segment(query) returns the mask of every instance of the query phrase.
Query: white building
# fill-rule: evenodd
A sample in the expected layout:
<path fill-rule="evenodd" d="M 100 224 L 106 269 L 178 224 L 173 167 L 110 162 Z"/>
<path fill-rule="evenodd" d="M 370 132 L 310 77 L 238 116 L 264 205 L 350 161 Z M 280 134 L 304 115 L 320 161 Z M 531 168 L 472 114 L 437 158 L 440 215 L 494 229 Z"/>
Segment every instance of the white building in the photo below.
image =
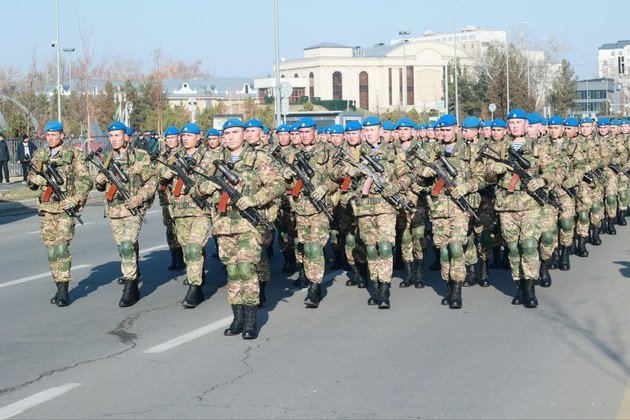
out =
<path fill-rule="evenodd" d="M 618 79 L 620 75 L 629 75 L 630 71 L 625 68 L 630 62 L 630 40 L 622 40 L 615 43 L 604 44 L 598 48 L 598 60 L 599 76 L 600 78 L 607 77 Z"/>

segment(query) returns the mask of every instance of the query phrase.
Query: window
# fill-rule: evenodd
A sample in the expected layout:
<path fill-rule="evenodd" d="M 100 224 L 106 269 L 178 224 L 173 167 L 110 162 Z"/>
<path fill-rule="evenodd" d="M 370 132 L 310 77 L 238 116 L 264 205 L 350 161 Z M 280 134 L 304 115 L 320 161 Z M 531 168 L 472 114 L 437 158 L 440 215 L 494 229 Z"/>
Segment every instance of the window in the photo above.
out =
<path fill-rule="evenodd" d="M 360 108 L 365 109 L 369 109 L 369 85 L 368 76 L 367 72 L 363 71 L 359 74 L 359 104 Z"/>
<path fill-rule="evenodd" d="M 399 70 L 399 95 L 400 101 L 402 104 L 403 94 L 403 70 L 401 67 Z"/>
<path fill-rule="evenodd" d="M 333 96 L 333 100 L 341 100 L 342 98 L 342 74 L 338 71 L 337 71 L 333 73 L 332 78 Z"/>
<path fill-rule="evenodd" d="M 414 70 L 413 66 L 407 66 L 406 70 L 407 70 L 406 74 L 407 80 L 407 104 L 410 105 L 414 105 Z"/>
<path fill-rule="evenodd" d="M 314 96 L 314 76 L 313 72 L 310 72 L 309 75 L 309 99 L 312 100 L 313 100 Z"/>
<path fill-rule="evenodd" d="M 624 74 L 625 72 L 625 57 L 623 56 L 619 56 L 618 59 L 618 73 L 620 74 Z"/>
<path fill-rule="evenodd" d="M 296 72 L 294 75 L 294 78 L 299 78 L 299 76 Z"/>

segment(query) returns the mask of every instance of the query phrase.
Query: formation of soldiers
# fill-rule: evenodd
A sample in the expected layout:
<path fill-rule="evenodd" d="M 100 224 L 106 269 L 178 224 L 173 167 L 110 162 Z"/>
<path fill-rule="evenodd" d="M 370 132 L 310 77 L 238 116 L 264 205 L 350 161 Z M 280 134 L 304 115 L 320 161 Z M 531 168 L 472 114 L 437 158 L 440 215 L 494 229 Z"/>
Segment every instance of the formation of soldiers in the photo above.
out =
<path fill-rule="evenodd" d="M 284 272 L 301 272 L 294 285 L 308 288 L 304 306 L 317 309 L 322 299 L 322 283 L 326 269 L 325 248 L 329 241 L 334 253 L 333 269 L 345 269 L 349 276 L 346 285 L 368 290 L 367 304 L 390 309 L 390 290 L 394 268 L 405 268 L 399 288 L 423 288 L 426 255 L 435 255 L 431 270 L 439 270 L 448 290 L 441 303 L 455 309 L 462 307 L 462 287 L 490 285 L 490 268 L 509 268 L 515 285 L 512 304 L 534 309 L 538 304 L 535 287 L 551 287 L 550 269 L 570 270 L 570 256 L 588 257 L 587 244 L 602 245 L 601 234 L 616 235 L 615 225 L 625 226 L 628 213 L 628 179 L 630 175 L 630 120 L 544 117 L 515 108 L 503 119 L 484 121 L 470 115 L 459 125 L 454 115 L 445 115 L 435 122 L 419 126 L 406 117 L 392 124 L 374 116 L 318 130 L 312 118 L 302 118 L 297 124 L 277 126 L 274 139 L 259 120 L 228 119 L 220 132 L 213 128 L 204 135 L 195 123 L 165 129 L 163 150 L 151 153 L 130 146 L 130 129 L 118 121 L 108 128 L 112 152 L 103 155 L 98 151 L 85 156 L 63 144 L 63 126 L 54 120 L 45 125 L 47 148 L 37 151 L 30 162 L 29 185 L 41 191 L 39 207 L 43 238 L 57 291 L 51 302 L 61 307 L 70 304 L 68 289 L 71 261 L 69 246 L 79 214 L 92 187 L 105 192 L 105 217 L 109 218 L 121 261 L 123 291 L 119 306 L 132 306 L 139 300 L 138 235 L 157 191 L 172 260 L 168 270 L 186 269 L 184 308 L 196 308 L 203 300 L 205 246 L 211 234 L 227 274 L 228 298 L 235 318 L 224 333 L 250 339 L 257 338 L 256 312 L 266 302 L 265 287 L 270 278 L 269 260 L 275 235 L 285 262 Z M 95 166 L 98 175 L 91 177 L 85 161 Z"/>

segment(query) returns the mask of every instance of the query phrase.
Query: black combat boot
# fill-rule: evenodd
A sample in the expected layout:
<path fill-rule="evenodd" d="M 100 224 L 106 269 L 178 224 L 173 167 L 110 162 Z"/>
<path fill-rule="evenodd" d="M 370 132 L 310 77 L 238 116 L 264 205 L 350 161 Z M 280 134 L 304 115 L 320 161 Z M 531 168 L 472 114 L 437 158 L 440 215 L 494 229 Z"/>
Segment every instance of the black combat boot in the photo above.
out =
<path fill-rule="evenodd" d="M 627 221 L 625 219 L 625 210 L 618 209 L 617 212 L 617 216 L 616 223 L 620 226 L 625 226 L 627 225 Z"/>
<path fill-rule="evenodd" d="M 571 246 L 569 248 L 569 254 L 574 256 L 577 250 L 577 237 L 578 236 L 574 235 Z"/>
<path fill-rule="evenodd" d="M 550 264 L 548 260 L 541 260 L 540 264 L 539 275 L 540 286 L 546 288 L 550 287 L 552 282 L 552 280 L 549 271 Z"/>
<path fill-rule="evenodd" d="M 188 291 L 183 301 L 182 300 L 182 305 L 186 308 L 195 308 L 204 300 L 204 296 L 202 288 L 200 285 L 189 285 Z"/>
<path fill-rule="evenodd" d="M 599 231 L 600 235 L 602 235 L 607 234 L 608 224 L 608 216 L 605 216 L 600 226 Z"/>
<path fill-rule="evenodd" d="M 402 280 L 399 284 L 400 289 L 401 288 L 406 288 L 412 285 L 413 281 L 413 263 L 411 262 L 404 261 L 404 266 L 405 270 L 403 279 Z"/>
<path fill-rule="evenodd" d="M 430 271 L 439 271 L 441 270 L 440 251 L 437 247 L 433 247 L 435 258 L 434 262 L 429 266 Z"/>
<path fill-rule="evenodd" d="M 244 308 L 244 315 L 245 317 L 242 335 L 242 339 L 256 339 L 258 335 L 257 326 L 257 310 L 256 306 L 245 305 Z"/>
<path fill-rule="evenodd" d="M 586 244 L 587 238 L 585 237 L 578 237 L 577 240 L 577 246 L 576 255 L 579 257 L 588 257 L 589 255 L 588 251 L 586 248 Z"/>
<path fill-rule="evenodd" d="M 357 287 L 361 289 L 367 287 L 369 280 L 369 268 L 367 263 L 358 263 L 357 265 L 359 272 L 359 277 L 357 283 Z"/>
<path fill-rule="evenodd" d="M 390 309 L 390 288 L 391 284 L 386 282 L 379 282 L 378 301 L 379 299 L 378 306 L 379 309 Z"/>
<path fill-rule="evenodd" d="M 515 280 L 516 292 L 516 293 L 513 298 L 512 303 L 514 305 L 521 305 L 523 302 L 523 293 L 521 284 L 524 280 Z"/>
<path fill-rule="evenodd" d="M 136 279 L 126 279 L 121 299 L 120 298 L 119 305 L 121 307 L 128 307 L 134 305 L 139 299 L 139 293 L 138 284 Z"/>
<path fill-rule="evenodd" d="M 68 282 L 56 282 L 57 291 L 54 297 L 50 301 L 51 304 L 55 304 L 59 307 L 64 307 L 70 305 L 70 300 L 68 290 Z"/>
<path fill-rule="evenodd" d="M 501 248 L 500 246 L 496 247 L 492 248 L 493 257 L 493 261 L 489 268 L 493 269 L 497 269 L 501 268 L 502 264 L 501 257 L 502 257 Z"/>
<path fill-rule="evenodd" d="M 124 285 L 126 280 L 125 278 L 121 276 L 117 280 L 117 284 L 122 285 Z"/>
<path fill-rule="evenodd" d="M 538 301 L 535 294 L 535 280 L 527 279 L 521 281 L 521 284 L 523 292 L 523 305 L 527 308 L 536 308 L 538 305 Z"/>
<path fill-rule="evenodd" d="M 371 306 L 379 304 L 379 282 L 370 280 L 367 288 L 370 295 L 369 300 L 368 298 L 367 304 Z"/>
<path fill-rule="evenodd" d="M 595 226 L 591 225 L 591 244 L 595 246 L 599 246 L 603 243 L 600 237 L 600 228 Z"/>
<path fill-rule="evenodd" d="M 318 308 L 321 297 L 321 284 L 319 283 L 311 282 L 307 292 L 307 295 L 304 301 L 307 308 Z"/>
<path fill-rule="evenodd" d="M 570 247 L 566 246 L 561 246 L 560 259 L 559 266 L 559 270 L 563 271 L 567 271 L 570 270 Z"/>
<path fill-rule="evenodd" d="M 559 248 L 555 248 L 553 252 L 550 261 L 549 259 L 548 269 L 553 270 L 557 269 L 559 264 L 560 255 Z"/>
<path fill-rule="evenodd" d="M 265 291 L 267 283 L 266 281 L 264 282 L 260 282 L 259 280 L 259 302 L 257 306 L 259 308 L 263 308 L 266 301 L 266 296 Z"/>
<path fill-rule="evenodd" d="M 358 269 L 356 265 L 350 265 L 350 270 L 348 274 L 349 278 L 346 282 L 346 286 L 356 286 L 358 282 L 359 277 L 360 277 Z"/>
<path fill-rule="evenodd" d="M 464 281 L 462 285 L 464 287 L 468 287 L 472 286 L 477 283 L 478 279 L 478 278 L 475 265 L 466 265 L 466 276 Z"/>
<path fill-rule="evenodd" d="M 174 248 L 170 250 L 171 258 L 171 262 L 169 266 L 166 268 L 170 271 L 176 270 L 177 268 L 177 248 Z"/>
<path fill-rule="evenodd" d="M 614 217 L 610 217 L 606 219 L 608 222 L 606 228 L 606 233 L 610 235 L 616 235 L 617 233 L 614 225 L 615 221 L 615 219 Z"/>
<path fill-rule="evenodd" d="M 414 283 L 414 287 L 418 289 L 423 288 L 425 287 L 424 280 L 424 260 L 422 259 L 415 259 L 414 262 L 414 275 L 413 279 Z"/>
<path fill-rule="evenodd" d="M 297 269 L 297 264 L 295 252 L 293 249 L 284 253 L 283 254 L 285 261 L 285 263 L 282 269 L 283 272 L 294 273 Z"/>
<path fill-rule="evenodd" d="M 396 243 L 395 245 L 394 254 L 393 269 L 395 270 L 399 270 L 403 268 L 404 268 L 404 262 L 402 256 L 402 250 L 401 243 Z"/>
<path fill-rule="evenodd" d="M 339 249 L 341 250 L 334 250 L 334 260 L 330 267 L 331 270 L 339 270 L 343 268 L 344 266 L 343 262 L 344 260 L 345 253 L 343 249 Z"/>
<path fill-rule="evenodd" d="M 488 260 L 485 260 L 481 259 L 480 262 L 479 283 L 480 287 L 489 287 L 490 285 L 489 281 Z"/>
<path fill-rule="evenodd" d="M 451 283 L 451 290 L 452 288 L 451 298 L 449 302 L 449 309 L 460 309 L 462 306 L 462 297 L 461 292 L 462 286 L 462 282 L 457 282 L 452 280 L 448 283 Z"/>
<path fill-rule="evenodd" d="M 452 281 L 453 280 L 448 280 L 450 281 L 445 282 L 447 288 L 447 292 L 445 297 L 442 299 L 441 304 L 442 305 L 450 305 L 450 303 L 452 296 L 453 290 L 451 285 Z"/>
<path fill-rule="evenodd" d="M 224 336 L 232 336 L 240 334 L 243 332 L 244 320 L 245 320 L 244 305 L 232 305 L 233 316 L 234 316 L 233 320 L 229 327 L 224 331 Z"/>

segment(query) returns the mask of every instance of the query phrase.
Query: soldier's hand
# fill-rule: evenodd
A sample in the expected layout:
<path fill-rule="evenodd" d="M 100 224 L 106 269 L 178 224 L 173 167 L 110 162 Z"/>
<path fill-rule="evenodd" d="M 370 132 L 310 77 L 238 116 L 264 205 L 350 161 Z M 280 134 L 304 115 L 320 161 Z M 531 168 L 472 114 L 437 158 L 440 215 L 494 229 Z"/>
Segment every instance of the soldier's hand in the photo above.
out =
<path fill-rule="evenodd" d="M 436 172 L 431 168 L 427 166 L 426 166 L 419 170 L 419 175 L 424 178 L 429 178 L 434 177 L 436 176 Z"/>
<path fill-rule="evenodd" d="M 106 176 L 103 173 L 99 172 L 96 177 L 95 180 L 96 184 L 101 185 L 102 185 L 106 184 L 108 180 Z"/>
<path fill-rule="evenodd" d="M 168 180 L 172 179 L 175 177 L 176 173 L 170 169 L 164 166 L 162 166 L 158 171 L 158 175 L 160 179 Z"/>
<path fill-rule="evenodd" d="M 455 188 L 451 191 L 451 195 L 454 199 L 458 199 L 463 197 L 469 193 L 470 189 L 467 183 L 462 183 Z"/>
<path fill-rule="evenodd" d="M 350 178 L 354 178 L 359 176 L 361 173 L 358 169 L 353 166 L 347 166 L 345 171 L 344 171 Z"/>
<path fill-rule="evenodd" d="M 291 180 L 293 177 L 293 171 L 288 167 L 283 167 L 280 169 L 280 173 L 282 177 L 286 180 Z"/>
<path fill-rule="evenodd" d="M 316 187 L 314 191 L 311 193 L 311 197 L 316 200 L 318 201 L 322 200 L 327 192 L 327 188 L 325 186 L 321 185 L 317 187 Z"/>
<path fill-rule="evenodd" d="M 399 193 L 401 188 L 399 184 L 393 183 L 391 183 L 383 190 L 382 195 L 385 197 L 391 197 Z"/>
<path fill-rule="evenodd" d="M 191 196 L 194 198 L 202 199 L 213 194 L 218 189 L 215 184 L 209 181 L 205 181 L 198 184 L 191 189 Z"/>
<path fill-rule="evenodd" d="M 255 200 L 250 196 L 243 196 L 237 201 L 236 205 L 238 209 L 242 210 L 246 210 L 246 209 L 251 207 L 255 207 Z"/>
<path fill-rule="evenodd" d="M 545 180 L 541 178 L 534 178 L 529 181 L 527 185 L 527 189 L 532 192 L 544 187 L 546 184 Z"/>
<path fill-rule="evenodd" d="M 126 200 L 124 204 L 127 209 L 132 210 L 137 208 L 143 203 L 143 199 L 140 195 L 136 195 L 134 196 L 133 196 L 127 200 Z"/>
<path fill-rule="evenodd" d="M 31 185 L 43 186 L 47 185 L 45 178 L 40 175 L 36 174 L 33 174 L 29 175 L 28 180 Z"/>
<path fill-rule="evenodd" d="M 501 162 L 495 162 L 492 166 L 491 170 L 496 174 L 502 174 L 506 173 L 509 167 L 505 164 Z"/>
<path fill-rule="evenodd" d="M 562 187 L 569 189 L 574 187 L 578 185 L 580 180 L 575 177 L 569 177 L 562 183 Z"/>
<path fill-rule="evenodd" d="M 72 209 L 78 206 L 80 202 L 81 201 L 77 198 L 73 196 L 69 196 L 60 202 L 61 207 L 65 210 Z"/>

